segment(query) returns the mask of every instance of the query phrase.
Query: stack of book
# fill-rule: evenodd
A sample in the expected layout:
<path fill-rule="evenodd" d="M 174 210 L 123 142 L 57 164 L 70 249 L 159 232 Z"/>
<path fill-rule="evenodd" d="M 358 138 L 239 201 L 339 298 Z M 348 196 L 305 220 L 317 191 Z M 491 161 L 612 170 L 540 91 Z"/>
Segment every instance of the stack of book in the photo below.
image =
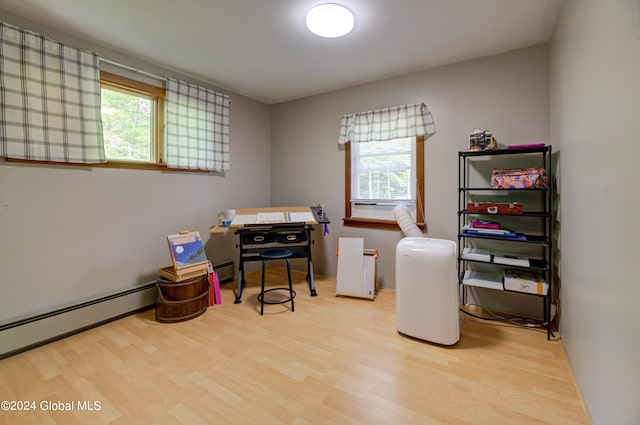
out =
<path fill-rule="evenodd" d="M 472 228 L 477 229 L 499 229 L 501 228 L 500 223 L 493 221 L 479 219 L 472 221 L 469 226 Z"/>
<path fill-rule="evenodd" d="M 462 236 L 477 236 L 501 239 L 520 240 L 525 240 L 525 236 L 521 234 L 518 234 L 511 230 L 500 228 L 500 223 L 482 220 L 475 220 L 462 228 Z"/>
<path fill-rule="evenodd" d="M 518 235 L 511 230 L 505 229 L 500 229 L 482 228 L 472 227 L 471 225 L 467 225 L 463 227 L 463 234 L 470 235 L 478 235 L 500 237 L 515 237 Z"/>

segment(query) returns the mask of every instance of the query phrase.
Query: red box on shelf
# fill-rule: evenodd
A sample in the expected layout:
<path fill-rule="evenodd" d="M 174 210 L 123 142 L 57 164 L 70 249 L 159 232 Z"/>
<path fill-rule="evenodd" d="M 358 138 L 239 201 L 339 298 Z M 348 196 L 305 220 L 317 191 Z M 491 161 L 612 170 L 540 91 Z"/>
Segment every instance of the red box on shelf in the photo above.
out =
<path fill-rule="evenodd" d="M 516 203 L 492 203 L 468 202 L 467 205 L 467 212 L 472 213 L 504 214 L 523 214 L 523 209 L 522 204 Z"/>

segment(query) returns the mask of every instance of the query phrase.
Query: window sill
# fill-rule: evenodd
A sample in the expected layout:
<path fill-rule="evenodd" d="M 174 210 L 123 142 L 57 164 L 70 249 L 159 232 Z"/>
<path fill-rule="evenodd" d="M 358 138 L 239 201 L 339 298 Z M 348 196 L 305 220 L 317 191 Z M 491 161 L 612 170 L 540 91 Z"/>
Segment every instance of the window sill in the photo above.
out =
<path fill-rule="evenodd" d="M 400 228 L 396 221 L 390 220 L 381 220 L 361 218 L 343 218 L 343 225 L 353 227 L 370 228 L 374 228 L 386 230 L 400 230 Z M 425 227 L 424 223 L 416 223 L 419 228 L 423 231 Z"/>
<path fill-rule="evenodd" d="M 202 173 L 207 174 L 211 172 L 204 170 L 193 169 L 171 168 L 164 164 L 159 164 L 139 162 L 115 161 L 108 161 L 105 163 L 88 164 L 80 163 L 60 162 L 52 161 L 30 160 L 11 158 L 5 158 L 6 162 L 30 164 L 51 165 L 61 166 L 80 167 L 112 168 L 123 169 L 150 170 L 160 171 L 179 172 Z"/>

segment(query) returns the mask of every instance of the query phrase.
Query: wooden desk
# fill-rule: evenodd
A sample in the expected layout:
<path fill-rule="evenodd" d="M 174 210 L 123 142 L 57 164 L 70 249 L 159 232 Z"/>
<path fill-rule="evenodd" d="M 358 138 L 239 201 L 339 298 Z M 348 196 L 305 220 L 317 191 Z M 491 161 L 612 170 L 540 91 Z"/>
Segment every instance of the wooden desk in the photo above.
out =
<path fill-rule="evenodd" d="M 260 223 L 255 220 L 250 223 L 245 223 L 246 220 L 234 220 L 229 229 L 212 228 L 210 234 L 232 231 L 239 236 L 239 267 L 236 297 L 234 303 L 238 304 L 242 302 L 242 292 L 246 284 L 244 266 L 245 262 L 261 260 L 260 253 L 265 250 L 275 247 L 285 247 L 293 252 L 292 258 L 307 258 L 307 280 L 311 296 L 317 296 L 314 283 L 311 247 L 313 241 L 310 235 L 318 223 L 329 224 L 328 217 L 323 212 L 321 217 L 319 211 L 320 210 L 308 207 L 273 207 L 269 208 L 245 208 L 236 210 L 236 217 L 246 218 L 253 215 L 283 212 L 284 221 L 280 222 L 274 222 Z M 303 221 L 289 221 L 290 212 L 292 218 L 308 216 L 309 220 Z M 304 215 L 295 215 L 300 212 Z"/>

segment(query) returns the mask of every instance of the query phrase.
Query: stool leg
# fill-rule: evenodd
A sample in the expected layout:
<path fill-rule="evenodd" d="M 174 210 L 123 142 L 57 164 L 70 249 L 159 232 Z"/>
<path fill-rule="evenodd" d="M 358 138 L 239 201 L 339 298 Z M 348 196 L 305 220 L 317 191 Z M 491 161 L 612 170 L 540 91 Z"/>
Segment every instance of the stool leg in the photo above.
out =
<path fill-rule="evenodd" d="M 289 287 L 291 302 L 292 312 L 295 311 L 294 306 L 294 296 L 292 286 L 291 272 L 290 267 L 290 263 L 289 258 L 286 258 L 288 278 Z"/>
<path fill-rule="evenodd" d="M 264 303 L 264 296 L 265 272 L 265 267 L 266 261 L 264 258 L 262 261 L 262 267 L 261 288 L 260 298 L 261 304 L 261 309 L 260 314 L 263 315 Z"/>

